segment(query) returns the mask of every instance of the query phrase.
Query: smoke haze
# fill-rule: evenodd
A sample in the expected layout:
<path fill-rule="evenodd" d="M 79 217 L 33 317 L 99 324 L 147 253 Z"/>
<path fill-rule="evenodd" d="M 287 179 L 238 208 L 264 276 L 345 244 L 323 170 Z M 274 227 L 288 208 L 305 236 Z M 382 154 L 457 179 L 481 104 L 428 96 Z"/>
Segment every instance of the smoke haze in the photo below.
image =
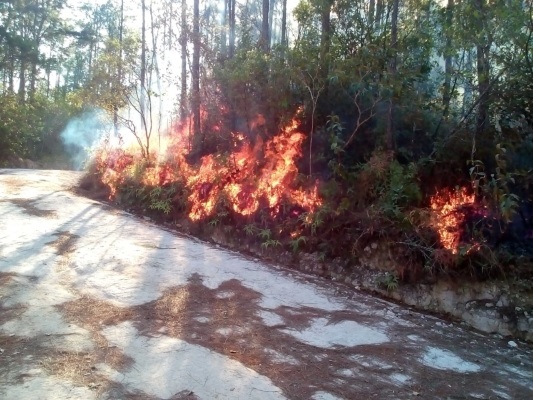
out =
<path fill-rule="evenodd" d="M 82 169 L 90 156 L 91 150 L 109 135 L 112 130 L 112 126 L 111 122 L 104 112 L 100 110 L 92 110 L 82 114 L 74 119 L 71 120 L 61 134 L 61 139 L 71 159 L 72 167 L 77 170 Z"/>

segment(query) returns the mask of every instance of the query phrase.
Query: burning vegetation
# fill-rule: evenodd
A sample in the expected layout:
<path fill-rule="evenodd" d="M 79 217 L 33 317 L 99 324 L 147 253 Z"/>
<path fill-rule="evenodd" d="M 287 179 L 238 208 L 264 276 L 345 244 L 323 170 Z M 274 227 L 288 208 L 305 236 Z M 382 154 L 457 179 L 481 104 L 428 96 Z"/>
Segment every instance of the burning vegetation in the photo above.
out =
<path fill-rule="evenodd" d="M 430 204 L 432 212 L 432 224 L 435 228 L 442 246 L 453 254 L 457 254 L 463 234 L 465 221 L 472 207 L 475 203 L 475 195 L 469 194 L 468 189 L 463 187 L 452 190 L 445 189 L 432 196 L 430 200 Z"/>
<path fill-rule="evenodd" d="M 295 118 L 281 132 L 265 142 L 259 136 L 254 146 L 241 134 L 232 134 L 233 150 L 224 154 L 209 154 L 204 156 L 196 166 L 188 162 L 189 151 L 187 131 L 184 127 L 177 129 L 169 139 L 166 154 L 159 156 L 165 161 L 153 162 L 143 160 L 121 149 L 100 149 L 96 159 L 97 168 L 102 174 L 102 181 L 110 187 L 110 199 L 115 200 L 120 187 L 136 176 L 145 187 L 170 187 L 178 182 L 186 196 L 188 218 L 192 221 L 199 221 L 214 216 L 218 203 L 223 202 L 227 209 L 240 216 L 249 216 L 257 212 L 260 208 L 267 209 L 270 216 L 275 217 L 279 214 L 281 205 L 289 205 L 299 212 L 314 212 L 322 203 L 318 193 L 318 181 L 306 188 L 294 187 L 299 175 L 297 163 L 302 154 L 302 145 L 306 136 L 298 130 L 298 124 Z M 178 197 L 166 198 L 169 203 L 165 210 L 171 211 L 172 204 Z M 140 168 L 139 163 L 145 162 L 144 168 Z"/>
<path fill-rule="evenodd" d="M 99 180 L 107 186 L 109 199 L 133 211 L 182 226 L 197 234 L 211 236 L 217 230 L 233 237 L 235 245 L 245 243 L 248 249 L 254 247 L 262 253 L 270 248 L 269 255 L 303 251 L 317 254 L 320 260 L 340 258 L 357 260 L 358 254 L 377 241 L 386 241 L 398 279 L 414 279 L 423 271 L 432 273 L 466 272 L 470 275 L 485 275 L 501 268 L 501 260 L 494 250 L 495 238 L 502 237 L 502 225 L 493 222 L 501 222 L 482 196 L 477 197 L 465 180 L 462 187 L 423 190 L 419 166 L 414 163 L 400 163 L 391 151 L 376 149 L 366 161 L 351 169 L 346 169 L 331 160 L 327 173 L 310 177 L 301 173 L 299 167 L 308 165 L 302 154 L 309 144 L 308 137 L 301 128 L 299 112 L 274 135 L 265 134 L 264 117 L 251 118 L 248 133 L 224 131 L 216 127 L 211 130 L 218 141 L 214 150 L 200 157 L 195 149 L 198 137 L 189 132 L 190 121 L 186 121 L 161 138 L 158 152 L 146 157 L 134 148 L 105 146 L 97 150 L 93 165 Z"/>

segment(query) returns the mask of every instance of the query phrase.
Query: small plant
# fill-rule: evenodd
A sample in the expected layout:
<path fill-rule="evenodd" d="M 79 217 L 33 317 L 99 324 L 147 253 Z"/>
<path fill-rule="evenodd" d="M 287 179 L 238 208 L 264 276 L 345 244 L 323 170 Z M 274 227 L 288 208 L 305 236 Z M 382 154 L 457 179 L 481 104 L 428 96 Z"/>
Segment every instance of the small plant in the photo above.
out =
<path fill-rule="evenodd" d="M 267 228 L 265 229 L 263 229 L 258 232 L 258 236 L 263 239 L 267 241 L 270 240 L 271 236 L 271 230 Z"/>
<path fill-rule="evenodd" d="M 281 242 L 279 240 L 275 239 L 269 239 L 267 240 L 261 244 L 261 247 L 266 250 L 267 249 L 271 247 L 277 247 L 281 246 Z"/>
<path fill-rule="evenodd" d="M 485 166 L 482 160 L 469 160 L 467 164 L 471 165 L 469 171 L 473 186 L 477 194 L 483 194 L 484 197 L 497 213 L 503 222 L 508 223 L 511 221 L 518 210 L 520 205 L 520 197 L 511 192 L 511 188 L 516 184 L 515 178 L 521 174 L 507 171 L 507 164 L 506 157 L 507 149 L 500 144 L 497 144 L 494 158 L 496 166 L 494 172 L 489 174 L 485 172 Z"/>
<path fill-rule="evenodd" d="M 315 236 L 317 232 L 317 229 L 323 225 L 323 216 L 329 211 L 324 207 L 314 213 L 308 212 L 304 213 L 299 216 L 299 219 L 303 224 L 306 228 L 310 229 L 311 235 Z"/>
<path fill-rule="evenodd" d="M 149 206 L 149 208 L 153 210 L 160 211 L 167 215 L 171 212 L 171 206 L 169 201 L 157 200 L 158 201 L 153 201 Z"/>
<path fill-rule="evenodd" d="M 251 223 L 253 224 L 248 224 L 243 227 L 244 231 L 247 236 L 253 236 L 255 233 L 257 229 L 255 225 L 255 224 Z"/>
<path fill-rule="evenodd" d="M 298 236 L 291 240 L 289 243 L 291 247 L 293 252 L 297 252 L 302 244 L 308 243 L 307 242 L 307 237 L 305 236 Z"/>
<path fill-rule="evenodd" d="M 379 279 L 378 284 L 379 286 L 385 288 L 388 292 L 393 291 L 397 289 L 399 285 L 399 279 L 397 274 L 393 273 L 387 272 L 384 276 Z"/>
<path fill-rule="evenodd" d="M 172 208 L 172 196 L 175 190 L 173 187 L 166 188 L 159 186 L 157 186 L 150 191 L 149 198 L 149 208 L 153 210 L 160 211 L 167 215 L 171 212 Z"/>

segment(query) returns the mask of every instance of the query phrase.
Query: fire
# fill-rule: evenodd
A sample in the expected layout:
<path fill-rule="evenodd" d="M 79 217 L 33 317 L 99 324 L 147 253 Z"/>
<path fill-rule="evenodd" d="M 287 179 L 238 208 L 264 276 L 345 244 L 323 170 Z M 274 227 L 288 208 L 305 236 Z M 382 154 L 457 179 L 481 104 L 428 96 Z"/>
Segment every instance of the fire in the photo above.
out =
<path fill-rule="evenodd" d="M 253 148 L 245 140 L 243 135 L 237 134 L 233 135 L 240 141 L 241 149 L 235 151 L 224 160 L 210 155 L 203 158 L 200 168 L 196 171 L 190 170 L 187 185 L 193 191 L 188 200 L 192 206 L 189 216 L 191 220 L 196 221 L 212 214 L 217 201 L 222 195 L 228 200 L 233 211 L 244 216 L 251 215 L 259 209 L 262 199 L 271 210 L 272 215 L 276 214 L 284 197 L 292 203 L 312 212 L 321 204 L 316 183 L 311 191 L 290 189 L 298 173 L 295 161 L 303 154 L 301 149 L 305 136 L 297 130 L 297 121 L 293 121 L 282 132 L 265 143 L 259 139 Z"/>
<path fill-rule="evenodd" d="M 199 165 L 192 165 L 187 161 L 191 140 L 188 133 L 188 124 L 184 123 L 175 129 L 169 144 L 165 143 L 166 153 L 153 158 L 160 161 L 145 161 L 140 180 L 146 186 L 162 186 L 178 181 L 184 182 L 188 195 L 189 210 L 188 217 L 195 222 L 213 215 L 221 201 L 235 213 L 245 216 L 251 215 L 262 207 L 267 208 L 272 216 L 277 215 L 284 201 L 304 211 L 313 211 L 321 205 L 317 181 L 309 190 L 293 188 L 298 174 L 297 161 L 302 154 L 302 145 L 306 136 L 297 130 L 298 124 L 295 118 L 279 134 L 264 142 L 258 137 L 254 147 L 241 132 L 232 132 L 232 153 L 203 156 Z M 104 181 L 111 187 L 111 197 L 115 196 L 117 187 L 126 180 L 126 176 L 135 176 L 136 164 L 141 164 L 144 160 L 136 159 L 122 150 L 109 150 L 103 149 L 98 158 Z M 254 123 L 260 125 L 264 125 L 264 118 L 259 115 Z"/>
<path fill-rule="evenodd" d="M 461 231 L 465 216 L 464 212 L 461 212 L 464 207 L 475 204 L 475 196 L 469 193 L 468 188 L 463 188 L 453 191 L 445 190 L 440 193 L 435 194 L 430 200 L 432 212 L 432 222 L 438 233 L 440 241 L 444 248 L 450 250 L 453 254 L 457 254 L 460 242 Z"/>

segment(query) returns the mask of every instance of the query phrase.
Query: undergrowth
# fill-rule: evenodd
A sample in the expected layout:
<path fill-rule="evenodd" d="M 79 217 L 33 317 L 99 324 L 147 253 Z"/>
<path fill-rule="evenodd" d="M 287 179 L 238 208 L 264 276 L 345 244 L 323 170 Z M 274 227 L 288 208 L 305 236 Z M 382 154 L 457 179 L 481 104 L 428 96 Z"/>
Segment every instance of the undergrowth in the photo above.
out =
<path fill-rule="evenodd" d="M 506 185 L 493 180 L 505 180 L 500 176 L 493 177 L 485 184 L 481 178 L 477 183 L 479 192 L 495 187 L 499 198 L 477 196 L 487 211 L 483 217 L 465 222 L 461 229 L 461 244 L 454 250 L 446 249 L 439 240 L 428 199 L 433 194 L 421 180 L 420 165 L 413 162 L 402 164 L 389 152 L 376 150 L 367 161 L 349 169 L 335 162 L 331 166 L 332 176 L 320 185 L 320 196 L 324 203 L 314 211 L 307 211 L 295 206 L 288 197 L 282 197 L 276 209 L 270 208 L 264 199 L 260 199 L 260 206 L 254 214 L 243 216 L 234 211 L 228 198 L 222 193 L 216 200 L 211 215 L 196 223 L 188 221 L 187 215 L 191 208 L 189 199 L 192 192 L 179 172 L 173 174 L 173 179 L 153 179 L 154 171 L 163 170 L 169 166 L 133 159 L 125 166 L 116 167 L 110 179 L 108 168 L 101 166 L 97 170 L 98 179 L 105 181 L 114 188 L 114 201 L 120 206 L 164 222 L 192 226 L 196 232 L 208 234 L 218 229 L 237 242 L 255 246 L 265 256 L 286 251 L 296 255 L 300 253 L 316 253 L 320 262 L 340 257 L 355 265 L 359 263 L 361 256 L 371 243 L 385 243 L 394 268 L 388 272 L 382 286 L 388 290 L 394 290 L 401 281 L 418 281 L 425 277 L 452 276 L 464 279 L 482 279 L 512 276 L 531 277 L 533 255 L 531 251 L 514 249 L 504 240 L 512 223 L 515 205 L 505 206 L 509 201 L 516 201 L 515 197 L 505 196 Z M 479 164 L 471 173 L 479 177 L 481 170 Z M 494 204 L 498 207 L 496 212 L 490 211 Z"/>

